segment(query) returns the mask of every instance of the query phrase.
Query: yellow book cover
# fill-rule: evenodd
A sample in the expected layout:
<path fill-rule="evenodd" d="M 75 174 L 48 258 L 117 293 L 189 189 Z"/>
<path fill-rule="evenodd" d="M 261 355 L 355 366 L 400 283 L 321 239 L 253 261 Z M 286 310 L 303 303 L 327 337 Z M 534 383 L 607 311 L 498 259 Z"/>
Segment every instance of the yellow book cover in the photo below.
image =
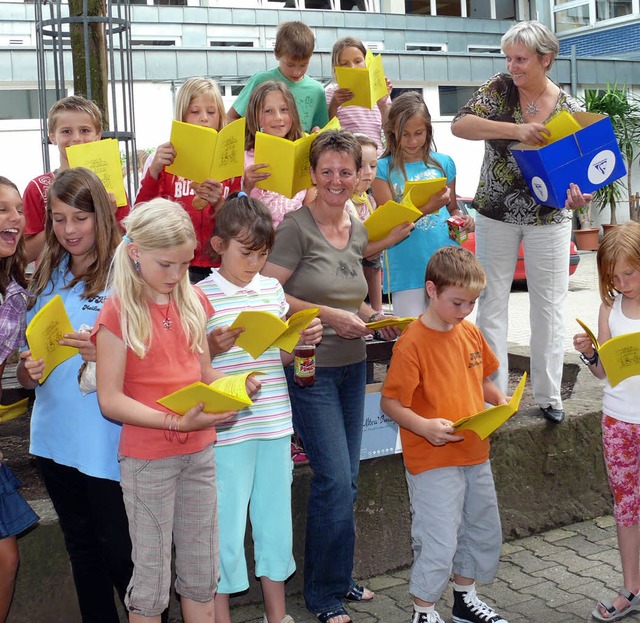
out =
<path fill-rule="evenodd" d="M 472 416 L 462 418 L 454 423 L 453 426 L 456 431 L 467 430 L 473 430 L 481 439 L 485 439 L 517 412 L 524 392 L 525 384 L 527 375 L 525 371 L 522 376 L 510 400 L 507 404 L 493 406 L 482 411 Z"/>
<path fill-rule="evenodd" d="M 7 422 L 16 418 L 26 413 L 28 409 L 29 398 L 24 398 L 9 405 L 0 405 L 0 423 Z"/>
<path fill-rule="evenodd" d="M 103 140 L 70 146 L 65 149 L 70 168 L 83 167 L 90 169 L 99 177 L 107 191 L 114 194 L 117 207 L 126 206 L 127 202 L 119 147 L 117 139 L 103 139 Z"/>
<path fill-rule="evenodd" d="M 230 328 L 244 328 L 237 338 L 235 344 L 246 351 L 255 359 L 261 355 L 266 349 L 272 345 L 291 353 L 300 339 L 300 331 L 304 330 L 319 313 L 319 308 L 308 308 L 293 314 L 286 322 L 270 312 L 262 311 L 244 311 L 240 313 Z"/>
<path fill-rule="evenodd" d="M 574 134 L 582 128 L 576 119 L 568 111 L 564 110 L 555 115 L 544 125 L 551 133 L 547 138 L 548 143 L 554 142 L 572 134 Z"/>
<path fill-rule="evenodd" d="M 56 366 L 77 354 L 79 349 L 73 347 L 60 345 L 59 341 L 63 339 L 64 334 L 75 332 L 68 317 L 61 296 L 56 295 L 34 315 L 26 329 L 26 337 L 33 360 L 43 359 L 45 366 L 43 376 L 40 380 L 40 385 L 45 381 Z"/>
<path fill-rule="evenodd" d="M 317 134 L 311 134 L 294 141 L 266 134 L 258 131 L 255 137 L 255 146 L 254 163 L 259 164 L 267 164 L 266 169 L 260 170 L 270 172 L 270 177 L 255 184 L 260 188 L 276 192 L 290 198 L 302 190 L 306 190 L 312 186 L 310 172 L 309 153 L 311 145 Z"/>
<path fill-rule="evenodd" d="M 401 330 L 403 330 L 417 318 L 413 317 L 404 317 L 402 318 L 386 318 L 377 321 L 366 323 L 365 324 L 369 329 L 375 330 L 387 327 L 396 327 Z"/>
<path fill-rule="evenodd" d="M 372 109 L 380 99 L 388 94 L 381 55 L 373 55 L 369 49 L 366 55 L 366 68 L 358 68 L 336 67 L 335 70 L 338 87 L 351 90 L 354 94 L 353 98 L 342 104 L 342 107 L 353 106 L 360 106 L 365 108 Z"/>
<path fill-rule="evenodd" d="M 199 403 L 204 403 L 204 412 L 213 413 L 239 410 L 253 403 L 246 391 L 246 380 L 249 375 L 258 375 L 263 373 L 252 371 L 235 375 L 227 375 L 216 380 L 208 385 L 202 382 L 196 382 L 162 398 L 157 401 L 160 405 L 182 416 Z"/>
<path fill-rule="evenodd" d="M 363 223 L 368 232 L 368 237 L 370 242 L 375 242 L 384 239 L 391 231 L 395 227 L 406 222 L 413 222 L 424 215 L 421 211 L 412 205 L 410 201 L 399 203 L 390 200 L 381 206 L 377 207 L 373 214 L 366 219 Z"/>
<path fill-rule="evenodd" d="M 615 386 L 623 380 L 632 376 L 640 375 L 640 332 L 625 334 L 611 338 L 601 345 L 591 330 L 580 320 L 576 318 L 577 322 L 585 331 L 591 340 L 597 352 L 611 387 Z"/>
<path fill-rule="evenodd" d="M 211 128 L 196 125 L 173 120 L 170 141 L 176 152 L 176 157 L 171 165 L 166 168 L 167 172 L 190 180 L 197 183 L 201 183 L 208 179 L 213 179 L 219 181 L 242 176 L 244 172 L 244 152 L 246 119 L 243 117 L 227 125 L 219 132 Z"/>
<path fill-rule="evenodd" d="M 447 181 L 445 177 L 415 181 L 407 181 L 404 186 L 403 203 L 409 200 L 413 206 L 424 206 L 434 194 L 443 190 L 446 185 Z"/>

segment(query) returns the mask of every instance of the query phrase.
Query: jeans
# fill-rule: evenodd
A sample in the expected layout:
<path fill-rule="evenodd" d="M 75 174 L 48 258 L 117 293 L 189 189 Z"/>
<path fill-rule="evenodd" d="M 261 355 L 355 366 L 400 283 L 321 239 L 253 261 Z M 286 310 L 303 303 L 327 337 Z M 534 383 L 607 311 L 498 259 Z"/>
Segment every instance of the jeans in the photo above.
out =
<path fill-rule="evenodd" d="M 543 225 L 518 225 L 506 223 L 478 215 L 476 221 L 476 254 L 486 273 L 487 285 L 479 299 L 476 323 L 501 363 L 493 378 L 499 388 L 506 393 L 508 381 L 508 354 L 507 343 L 509 295 L 517 258 L 519 243 L 523 241 L 530 305 L 530 327 L 531 379 L 534 398 L 540 407 L 562 408 L 561 387 L 564 358 L 564 329 L 569 283 L 569 253 L 571 222 Z"/>
<path fill-rule="evenodd" d="M 38 466 L 59 519 L 71 565 L 83 623 L 120 623 L 114 600 L 114 586 L 123 602 L 133 569 L 128 523 L 119 482 L 108 480 L 87 475 L 74 468 L 59 464 L 50 459 L 37 457 Z"/>
<path fill-rule="evenodd" d="M 302 388 L 293 383 L 293 366 L 285 368 L 292 405 L 294 428 L 301 438 L 313 472 L 308 503 L 304 566 L 304 595 L 307 608 L 315 614 L 326 612 L 340 605 L 345 595 L 354 585 L 352 576 L 355 539 L 354 506 L 356 497 L 361 445 L 366 377 L 366 361 L 341 367 L 316 368 L 315 385 Z"/>

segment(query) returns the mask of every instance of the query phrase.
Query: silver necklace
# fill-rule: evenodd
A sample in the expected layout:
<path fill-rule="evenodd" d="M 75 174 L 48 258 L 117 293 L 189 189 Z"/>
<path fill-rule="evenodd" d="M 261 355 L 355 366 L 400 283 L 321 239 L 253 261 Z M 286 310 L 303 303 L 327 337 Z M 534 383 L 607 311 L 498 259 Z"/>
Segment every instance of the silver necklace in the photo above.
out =
<path fill-rule="evenodd" d="M 171 294 L 169 294 L 169 298 L 167 306 L 165 311 L 163 315 L 162 325 L 164 329 L 168 331 L 172 328 L 173 323 L 171 319 L 169 317 L 169 311 L 171 304 Z"/>
<path fill-rule="evenodd" d="M 530 100 L 527 104 L 525 108 L 524 114 L 528 116 L 536 116 L 540 112 L 540 108 L 538 107 L 537 102 L 547 90 L 549 83 L 547 79 L 545 87 L 542 91 L 534 100 Z"/>

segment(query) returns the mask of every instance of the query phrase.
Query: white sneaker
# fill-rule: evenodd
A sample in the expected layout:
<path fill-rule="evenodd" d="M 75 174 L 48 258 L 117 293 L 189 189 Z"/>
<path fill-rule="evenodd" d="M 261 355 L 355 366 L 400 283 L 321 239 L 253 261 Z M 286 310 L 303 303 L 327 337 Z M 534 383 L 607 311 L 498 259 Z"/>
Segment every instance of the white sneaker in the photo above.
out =
<path fill-rule="evenodd" d="M 441 618 L 438 613 L 434 610 L 430 612 L 419 612 L 414 610 L 412 619 L 410 623 L 445 623 Z"/>
<path fill-rule="evenodd" d="M 280 623 L 295 623 L 294 619 L 291 616 L 287 614 L 281 621 Z M 264 614 L 263 617 L 263 623 L 268 623 L 268 619 L 266 614 Z"/>

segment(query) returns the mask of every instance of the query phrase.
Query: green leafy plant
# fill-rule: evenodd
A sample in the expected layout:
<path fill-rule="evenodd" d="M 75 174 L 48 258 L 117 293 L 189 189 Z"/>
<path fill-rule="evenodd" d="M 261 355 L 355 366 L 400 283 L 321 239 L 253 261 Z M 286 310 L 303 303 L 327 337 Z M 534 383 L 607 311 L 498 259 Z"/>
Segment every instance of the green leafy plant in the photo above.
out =
<path fill-rule="evenodd" d="M 626 182 L 627 197 L 632 197 L 632 167 L 634 163 L 640 156 L 640 98 L 628 91 L 626 85 L 619 88 L 617 84 L 602 90 L 587 90 L 582 102 L 586 111 L 596 113 L 607 114 L 610 118 L 628 172 Z M 623 180 L 619 180 L 596 191 L 593 198 L 594 204 L 600 211 L 609 205 L 611 212 L 611 224 L 616 223 L 616 209 L 618 204 L 624 197 L 625 184 Z M 639 220 L 638 209 L 630 202 L 630 219 Z"/>

